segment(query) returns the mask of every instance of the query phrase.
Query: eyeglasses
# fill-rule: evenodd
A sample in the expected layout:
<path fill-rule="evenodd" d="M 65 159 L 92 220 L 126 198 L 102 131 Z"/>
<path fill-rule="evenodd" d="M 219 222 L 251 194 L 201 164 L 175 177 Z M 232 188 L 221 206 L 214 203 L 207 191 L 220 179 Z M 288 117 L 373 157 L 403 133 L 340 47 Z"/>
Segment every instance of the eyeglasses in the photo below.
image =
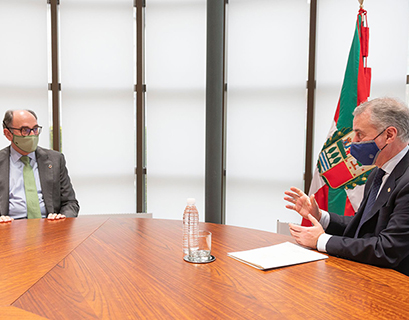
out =
<path fill-rule="evenodd" d="M 27 127 L 15 128 L 10 127 L 10 128 L 6 126 L 6 127 L 10 132 L 12 128 L 12 130 L 16 130 L 20 131 L 21 135 L 24 136 L 29 136 L 32 131 L 34 135 L 38 135 L 41 133 L 42 129 L 42 127 L 40 126 L 36 126 L 32 128 Z"/>

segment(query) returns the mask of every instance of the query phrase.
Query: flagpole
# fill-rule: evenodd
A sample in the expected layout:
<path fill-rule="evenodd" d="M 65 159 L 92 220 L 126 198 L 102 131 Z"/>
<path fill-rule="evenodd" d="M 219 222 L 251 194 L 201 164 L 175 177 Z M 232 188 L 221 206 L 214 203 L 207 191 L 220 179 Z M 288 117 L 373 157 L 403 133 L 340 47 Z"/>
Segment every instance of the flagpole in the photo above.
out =
<path fill-rule="evenodd" d="M 309 33 L 310 37 L 309 44 L 309 64 L 308 69 L 307 92 L 307 108 L 306 131 L 306 156 L 305 160 L 304 183 L 304 192 L 308 195 L 313 175 L 312 173 L 313 165 L 313 144 L 314 122 L 315 87 L 316 79 L 315 81 L 316 49 L 316 37 L 317 15 L 317 0 L 312 0 L 310 3 L 310 28 Z"/>
<path fill-rule="evenodd" d="M 360 8 L 362 9 L 363 8 L 363 4 L 364 0 L 358 0 L 358 1 L 360 4 Z"/>

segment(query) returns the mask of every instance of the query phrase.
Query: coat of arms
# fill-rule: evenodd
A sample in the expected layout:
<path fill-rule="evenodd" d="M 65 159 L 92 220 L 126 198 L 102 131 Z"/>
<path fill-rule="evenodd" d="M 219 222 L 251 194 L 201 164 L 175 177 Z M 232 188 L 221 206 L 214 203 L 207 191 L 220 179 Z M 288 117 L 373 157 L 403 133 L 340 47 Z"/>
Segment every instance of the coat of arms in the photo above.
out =
<path fill-rule="evenodd" d="M 354 136 L 354 132 L 349 128 L 344 128 L 334 133 L 326 142 L 319 156 L 318 164 L 318 168 L 320 175 L 328 186 L 334 189 L 342 187 L 347 188 L 353 188 L 366 182 L 367 177 L 374 166 L 365 166 L 359 163 L 350 153 L 350 145 Z"/>

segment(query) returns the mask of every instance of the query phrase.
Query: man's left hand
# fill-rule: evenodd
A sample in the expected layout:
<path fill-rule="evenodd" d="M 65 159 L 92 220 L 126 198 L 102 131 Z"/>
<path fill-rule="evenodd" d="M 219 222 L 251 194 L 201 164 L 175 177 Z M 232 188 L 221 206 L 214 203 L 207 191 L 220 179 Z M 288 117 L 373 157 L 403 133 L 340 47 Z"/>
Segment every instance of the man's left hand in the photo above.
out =
<path fill-rule="evenodd" d="M 325 233 L 320 223 L 309 213 L 308 218 L 312 223 L 314 225 L 310 227 L 305 227 L 293 224 L 289 224 L 291 234 L 295 239 L 298 244 L 315 249 L 317 248 L 317 243 L 318 239 L 321 234 Z"/>
<path fill-rule="evenodd" d="M 65 219 L 66 217 L 65 215 L 61 214 L 54 213 L 50 213 L 47 218 L 49 220 L 56 220 Z"/>

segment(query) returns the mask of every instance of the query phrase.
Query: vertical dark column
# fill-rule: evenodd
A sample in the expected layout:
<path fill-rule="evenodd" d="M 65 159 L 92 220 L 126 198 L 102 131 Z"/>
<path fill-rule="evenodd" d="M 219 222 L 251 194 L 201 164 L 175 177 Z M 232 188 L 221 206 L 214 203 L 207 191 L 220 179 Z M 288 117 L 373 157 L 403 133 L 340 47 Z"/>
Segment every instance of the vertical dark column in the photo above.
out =
<path fill-rule="evenodd" d="M 57 151 L 61 151 L 60 123 L 60 108 L 59 93 L 61 89 L 61 85 L 59 82 L 59 76 L 58 53 L 58 11 L 57 7 L 59 4 L 59 0 L 48 0 L 47 2 L 51 7 L 51 58 L 52 78 L 52 82 L 48 86 L 48 90 L 52 90 L 52 148 Z"/>
<path fill-rule="evenodd" d="M 145 0 L 134 0 L 134 6 L 136 9 L 136 84 L 134 90 L 136 93 L 136 148 L 137 151 L 136 156 L 136 183 L 137 197 L 136 201 L 137 207 L 137 212 L 146 212 L 146 166 L 145 162 L 146 157 L 145 148 L 145 94 L 146 90 L 144 64 L 144 46 L 145 10 L 146 4 Z"/>
<path fill-rule="evenodd" d="M 207 49 L 206 72 L 206 161 L 205 184 L 205 222 L 225 223 L 225 113 L 226 91 L 227 85 L 225 79 L 225 44 L 226 14 L 227 0 L 207 0 Z"/>
<path fill-rule="evenodd" d="M 316 36 L 317 14 L 317 0 L 311 0 L 310 7 L 310 19 L 309 42 L 309 64 L 308 69 L 307 92 L 307 107 L 306 140 L 306 158 L 305 163 L 304 186 L 304 191 L 308 194 L 312 177 L 313 143 L 314 121 L 315 88 L 316 81 L 315 76 L 316 52 Z"/>

